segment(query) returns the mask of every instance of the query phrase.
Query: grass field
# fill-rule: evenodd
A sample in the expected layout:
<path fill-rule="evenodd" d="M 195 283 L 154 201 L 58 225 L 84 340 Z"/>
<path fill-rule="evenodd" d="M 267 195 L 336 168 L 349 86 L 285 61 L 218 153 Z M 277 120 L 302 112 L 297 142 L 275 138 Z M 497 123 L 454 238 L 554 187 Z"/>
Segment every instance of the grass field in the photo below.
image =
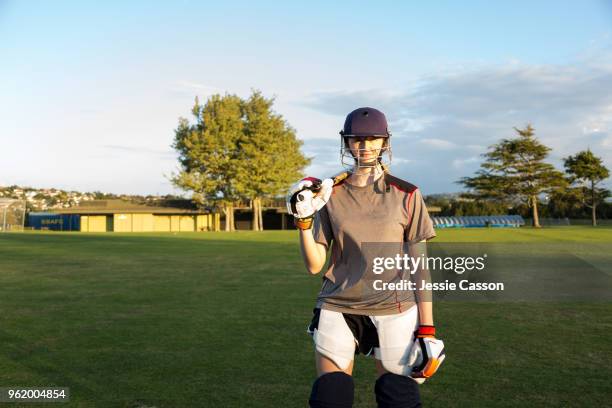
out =
<path fill-rule="evenodd" d="M 305 333 L 321 278 L 308 276 L 301 262 L 296 231 L 157 234 L 0 233 L 0 386 L 69 386 L 72 400 L 66 407 L 305 407 L 314 374 L 312 341 Z M 425 407 L 597 407 L 612 405 L 612 303 L 524 302 L 491 303 L 459 302 L 437 302 L 434 307 L 436 323 L 447 350 L 447 359 L 437 375 L 421 387 Z M 493 229 L 441 230 L 436 242 L 562 242 L 612 246 L 612 228 L 553 227 L 544 229 L 497 230 Z M 360 356 L 355 363 L 356 407 L 373 407 L 374 361 Z"/>

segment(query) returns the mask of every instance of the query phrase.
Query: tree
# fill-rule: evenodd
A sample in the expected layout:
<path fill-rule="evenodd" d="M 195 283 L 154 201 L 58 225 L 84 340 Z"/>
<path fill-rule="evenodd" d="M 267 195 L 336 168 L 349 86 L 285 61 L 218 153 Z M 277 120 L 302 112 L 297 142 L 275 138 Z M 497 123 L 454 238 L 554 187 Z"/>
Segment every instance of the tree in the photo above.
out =
<path fill-rule="evenodd" d="M 573 156 L 564 157 L 564 164 L 565 170 L 569 177 L 574 193 L 579 199 L 584 206 L 591 208 L 592 225 L 597 226 L 596 213 L 597 205 L 610 195 L 610 191 L 606 189 L 598 187 L 599 183 L 608 178 L 610 174 L 608 169 L 603 165 L 602 160 L 587 149 L 586 151 L 582 151 Z"/>
<path fill-rule="evenodd" d="M 578 189 L 572 188 L 568 188 L 564 189 L 560 189 L 553 192 L 548 196 L 547 210 L 551 216 L 561 218 L 573 218 L 571 217 L 579 218 L 584 217 L 584 206 L 582 205 L 580 195 Z M 571 184 L 568 178 L 568 186 Z"/>
<path fill-rule="evenodd" d="M 226 221 L 225 231 L 234 231 L 234 211 L 233 204 L 240 198 L 236 189 L 237 163 L 240 158 L 239 142 L 243 136 L 244 124 L 242 117 L 242 100 L 237 96 L 227 94 L 223 96 L 217 94 L 210 97 L 204 106 L 200 105 L 197 97 L 192 112 L 196 120 L 195 124 L 190 124 L 188 120 L 180 117 L 178 127 L 175 131 L 175 136 L 173 146 L 178 152 L 181 171 L 172 177 L 172 182 L 179 187 L 193 192 L 192 198 L 198 205 L 203 206 L 212 203 L 216 208 L 221 208 L 224 213 Z"/>
<path fill-rule="evenodd" d="M 171 179 L 173 183 L 183 189 L 193 191 L 193 201 L 202 206 L 212 203 L 223 210 L 226 220 L 226 231 L 234 231 L 234 202 L 248 199 L 253 210 L 253 230 L 263 230 L 261 198 L 273 197 L 285 191 L 291 183 L 302 176 L 302 170 L 310 161 L 299 152 L 302 144 L 296 137 L 295 130 L 288 125 L 281 116 L 272 111 L 273 99 L 267 99 L 258 91 L 254 91 L 248 99 L 244 100 L 234 95 L 213 95 L 202 108 L 197 99 L 192 111 L 196 121 L 193 125 L 186 119 L 180 117 L 178 127 L 175 131 L 174 148 L 179 152 L 180 172 Z"/>
<path fill-rule="evenodd" d="M 302 170 L 312 160 L 304 157 L 300 150 L 302 142 L 297 139 L 295 130 L 279 115 L 272 110 L 274 98 L 267 99 L 258 91 L 253 91 L 250 97 L 243 102 L 243 111 L 245 123 L 243 137 L 240 142 L 241 158 L 237 168 L 239 173 L 238 177 L 237 188 L 241 195 L 249 200 L 253 213 L 252 230 L 263 230 L 262 205 L 262 198 L 271 198 L 285 191 L 292 182 L 304 176 Z"/>
<path fill-rule="evenodd" d="M 510 139 L 504 139 L 497 144 L 490 147 L 488 152 L 484 154 L 485 162 L 481 164 L 481 168 L 474 177 L 464 177 L 458 182 L 471 190 L 469 194 L 474 197 L 488 199 L 518 201 L 526 204 L 532 209 L 532 225 L 539 228 L 538 203 L 538 195 L 545 193 L 551 193 L 565 187 L 567 183 L 562 174 L 550 164 L 543 161 L 551 150 L 536 139 L 533 127 L 529 124 L 525 129 L 513 128 L 518 134 L 518 138 Z"/>

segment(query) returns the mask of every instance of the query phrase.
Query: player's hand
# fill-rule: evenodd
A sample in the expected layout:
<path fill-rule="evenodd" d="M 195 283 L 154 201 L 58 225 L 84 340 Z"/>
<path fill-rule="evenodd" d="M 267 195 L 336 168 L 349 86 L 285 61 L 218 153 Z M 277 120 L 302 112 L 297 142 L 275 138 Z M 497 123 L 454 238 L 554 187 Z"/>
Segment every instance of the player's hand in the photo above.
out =
<path fill-rule="evenodd" d="M 417 383 L 422 384 L 428 378 L 434 375 L 444 360 L 445 356 L 444 345 L 443 341 L 435 337 L 435 326 L 421 325 L 415 333 L 415 340 L 410 353 L 409 361 L 412 366 L 412 377 Z"/>
<path fill-rule="evenodd" d="M 293 215 L 296 219 L 305 219 L 312 218 L 315 212 L 319 210 L 326 204 L 330 197 L 333 189 L 333 179 L 328 179 L 322 180 L 312 177 L 308 177 L 301 180 L 290 188 L 286 198 L 287 207 L 289 214 Z"/>

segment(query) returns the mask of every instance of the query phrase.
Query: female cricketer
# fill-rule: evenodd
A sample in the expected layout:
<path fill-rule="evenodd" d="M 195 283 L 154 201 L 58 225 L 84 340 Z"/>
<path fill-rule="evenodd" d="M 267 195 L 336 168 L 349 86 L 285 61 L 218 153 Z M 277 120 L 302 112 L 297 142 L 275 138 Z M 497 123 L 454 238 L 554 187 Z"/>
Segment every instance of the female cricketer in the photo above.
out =
<path fill-rule="evenodd" d="M 313 384 L 309 402 L 312 408 L 352 408 L 354 396 L 352 373 L 355 355 L 361 353 L 375 358 L 378 377 L 375 384 L 375 396 L 379 408 L 409 408 L 421 406 L 418 385 L 434 374 L 445 357 L 443 342 L 435 337 L 431 298 L 416 290 L 374 290 L 374 286 L 380 289 L 382 280 L 397 282 L 404 276 L 395 272 L 374 276 L 368 266 L 366 250 L 370 244 L 399 244 L 403 247 L 415 248 L 436 235 L 421 194 L 416 186 L 391 175 L 388 170 L 391 159 L 390 135 L 385 115 L 377 109 L 366 107 L 354 110 L 347 116 L 341 134 L 341 163 L 349 168 L 335 177 L 321 180 L 309 176 L 292 186 L 287 197 L 287 206 L 299 231 L 301 251 L 307 270 L 314 275 L 322 270 L 330 249 L 330 259 L 325 271 L 308 331 L 314 342 L 317 377 Z M 372 284 L 379 277 L 378 286 Z"/>

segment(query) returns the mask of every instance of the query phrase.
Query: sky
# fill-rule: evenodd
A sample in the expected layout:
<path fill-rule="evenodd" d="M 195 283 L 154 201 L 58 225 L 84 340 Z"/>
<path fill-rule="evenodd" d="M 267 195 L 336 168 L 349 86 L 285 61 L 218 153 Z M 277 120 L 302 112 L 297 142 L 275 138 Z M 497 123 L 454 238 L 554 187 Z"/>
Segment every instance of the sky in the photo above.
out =
<path fill-rule="evenodd" d="M 179 117 L 188 117 L 196 95 L 203 101 L 215 93 L 248 96 L 254 88 L 275 99 L 274 108 L 297 132 L 305 155 L 314 158 L 305 173 L 322 178 L 341 171 L 339 131 L 349 111 L 367 105 L 385 112 L 392 132 L 392 174 L 419 186 L 425 194 L 462 191 L 457 179 L 475 173 L 488 146 L 515 135 L 513 128 L 532 124 L 539 139 L 552 149 L 548 160 L 562 170 L 562 158 L 589 147 L 612 170 L 612 2 L 608 1 L 440 1 L 434 2 L 398 1 L 278 2 L 130 1 L 0 1 L 0 184 L 128 194 L 185 194 L 168 180 L 178 171 L 177 156 L 171 146 Z"/>

